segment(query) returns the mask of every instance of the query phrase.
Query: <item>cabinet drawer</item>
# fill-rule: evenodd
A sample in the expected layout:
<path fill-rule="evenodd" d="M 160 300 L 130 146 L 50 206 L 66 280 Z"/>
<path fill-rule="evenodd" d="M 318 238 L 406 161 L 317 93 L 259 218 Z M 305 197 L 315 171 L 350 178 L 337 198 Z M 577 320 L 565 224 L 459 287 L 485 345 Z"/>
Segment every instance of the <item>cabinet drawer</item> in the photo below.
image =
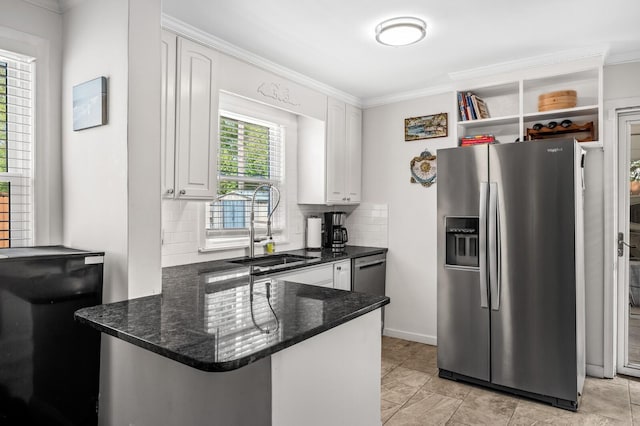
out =
<path fill-rule="evenodd" d="M 277 274 L 269 277 L 276 279 L 290 281 L 298 283 L 328 287 L 333 287 L 333 264 L 327 264 L 321 266 L 305 268 L 288 273 Z"/>

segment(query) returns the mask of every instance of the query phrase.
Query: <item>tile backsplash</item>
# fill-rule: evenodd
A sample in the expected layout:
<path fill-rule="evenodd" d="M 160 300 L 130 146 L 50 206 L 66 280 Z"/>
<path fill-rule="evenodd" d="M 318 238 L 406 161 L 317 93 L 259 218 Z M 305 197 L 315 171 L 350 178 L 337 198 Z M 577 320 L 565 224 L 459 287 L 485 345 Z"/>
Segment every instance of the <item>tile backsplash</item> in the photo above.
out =
<path fill-rule="evenodd" d="M 313 215 L 320 216 L 325 212 L 338 211 L 343 211 L 347 213 L 346 221 L 346 225 L 349 235 L 348 245 L 370 246 L 379 247 L 388 247 L 388 204 L 362 203 L 356 206 L 324 206 L 308 205 L 300 206 L 301 211 L 305 217 Z"/>
<path fill-rule="evenodd" d="M 388 247 L 388 204 L 382 204 L 366 203 L 362 203 L 349 214 L 346 219 L 346 225 L 349 235 L 349 245 L 369 246 L 380 247 Z"/>
<path fill-rule="evenodd" d="M 203 227 L 198 225 L 201 220 L 204 224 L 204 210 L 200 201 L 162 200 L 162 266 L 170 266 L 231 257 L 242 256 L 246 253 L 241 249 L 229 250 L 203 254 L 198 252 L 202 242 L 199 235 Z M 305 244 L 304 238 L 306 217 L 313 215 L 322 216 L 323 212 L 338 211 L 343 211 L 347 213 L 346 224 L 349 234 L 349 245 L 355 245 L 381 247 L 388 247 L 388 208 L 387 204 L 362 203 L 357 206 L 333 206 L 301 205 L 295 204 L 288 205 L 288 220 L 290 229 L 287 235 L 288 244 L 281 245 L 283 250 L 302 248 Z"/>
<path fill-rule="evenodd" d="M 199 230 L 198 221 L 200 216 L 198 210 L 202 206 L 202 202 L 169 200 L 162 200 L 162 225 L 163 229 L 162 240 L 162 256 L 189 255 L 198 251 L 199 240 L 198 236 Z"/>

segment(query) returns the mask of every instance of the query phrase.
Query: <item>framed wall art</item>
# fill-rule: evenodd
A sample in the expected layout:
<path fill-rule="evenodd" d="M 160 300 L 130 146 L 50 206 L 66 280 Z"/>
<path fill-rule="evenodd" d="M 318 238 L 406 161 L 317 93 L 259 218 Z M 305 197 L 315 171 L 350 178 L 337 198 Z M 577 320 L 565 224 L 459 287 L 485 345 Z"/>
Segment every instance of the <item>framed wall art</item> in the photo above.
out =
<path fill-rule="evenodd" d="M 106 77 L 98 77 L 98 78 L 79 84 L 73 87 L 73 130 L 76 131 L 107 124 L 107 81 Z"/>
<path fill-rule="evenodd" d="M 448 113 L 440 113 L 438 114 L 418 117 L 406 118 L 405 121 L 405 141 L 411 141 L 425 139 L 444 137 L 448 136 Z"/>

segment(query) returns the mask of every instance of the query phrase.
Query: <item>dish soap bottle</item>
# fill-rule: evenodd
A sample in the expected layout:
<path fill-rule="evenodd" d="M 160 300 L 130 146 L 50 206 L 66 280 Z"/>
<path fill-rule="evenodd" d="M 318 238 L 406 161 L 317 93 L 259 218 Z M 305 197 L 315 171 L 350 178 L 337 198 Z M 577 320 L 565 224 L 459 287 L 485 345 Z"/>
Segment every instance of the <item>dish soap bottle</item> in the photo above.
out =
<path fill-rule="evenodd" d="M 275 242 L 272 237 L 269 237 L 266 242 L 265 247 L 265 253 L 270 254 L 276 253 L 275 252 Z"/>

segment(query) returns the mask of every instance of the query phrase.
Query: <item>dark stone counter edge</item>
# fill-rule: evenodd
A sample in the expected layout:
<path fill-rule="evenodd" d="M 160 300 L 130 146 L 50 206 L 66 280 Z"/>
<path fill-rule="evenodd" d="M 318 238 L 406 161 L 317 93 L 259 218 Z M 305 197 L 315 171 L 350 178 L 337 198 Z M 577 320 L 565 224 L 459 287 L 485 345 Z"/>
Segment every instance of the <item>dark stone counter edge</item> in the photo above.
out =
<path fill-rule="evenodd" d="M 379 301 L 346 315 L 338 320 L 330 322 L 295 336 L 290 339 L 234 361 L 220 362 L 207 362 L 182 355 L 172 350 L 164 348 L 114 328 L 98 324 L 78 314 L 79 311 L 74 314 L 76 321 L 90 326 L 101 332 L 115 337 L 165 357 L 205 372 L 223 372 L 235 370 L 273 354 L 345 323 L 391 303 L 389 297 L 381 295 Z"/>

